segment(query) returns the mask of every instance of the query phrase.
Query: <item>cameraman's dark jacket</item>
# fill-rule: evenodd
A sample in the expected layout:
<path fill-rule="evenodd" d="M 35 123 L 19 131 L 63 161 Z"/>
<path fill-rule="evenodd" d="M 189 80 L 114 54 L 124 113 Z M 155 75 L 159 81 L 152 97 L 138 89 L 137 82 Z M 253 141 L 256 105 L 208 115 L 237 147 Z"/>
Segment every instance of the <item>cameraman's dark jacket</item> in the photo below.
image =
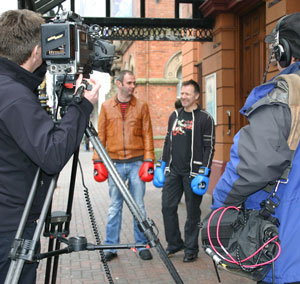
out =
<path fill-rule="evenodd" d="M 214 154 L 215 136 L 215 128 L 214 121 L 210 114 L 198 106 L 192 113 L 193 118 L 192 139 L 191 152 L 190 171 L 190 175 L 194 177 L 198 175 L 200 167 L 206 167 L 210 168 L 211 166 Z M 176 125 L 179 114 L 183 111 L 183 108 L 178 108 L 180 109 L 174 111 L 170 116 L 168 123 L 168 128 L 164 143 L 162 158 L 162 160 L 166 162 L 166 171 L 170 170 L 172 159 L 172 131 L 174 126 Z"/>
<path fill-rule="evenodd" d="M 36 220 L 39 216 L 52 175 L 60 172 L 66 163 L 80 144 L 85 129 L 88 123 L 90 114 L 92 110 L 92 104 L 84 98 L 81 104 L 70 104 L 67 114 L 63 118 L 57 128 L 48 114 L 41 106 L 37 96 L 34 92 L 44 77 L 29 72 L 11 61 L 0 57 L 0 217 L 0 233 L 17 230 L 19 222 L 38 167 L 42 169 L 42 176 L 38 182 L 39 186 L 28 220 L 30 222 Z"/>

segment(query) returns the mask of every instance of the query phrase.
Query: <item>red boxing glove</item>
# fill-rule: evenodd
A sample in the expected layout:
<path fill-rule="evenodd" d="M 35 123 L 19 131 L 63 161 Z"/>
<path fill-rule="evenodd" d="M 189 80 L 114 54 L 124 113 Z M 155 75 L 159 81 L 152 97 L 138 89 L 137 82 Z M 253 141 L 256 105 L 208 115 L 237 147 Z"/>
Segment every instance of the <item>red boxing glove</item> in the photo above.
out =
<path fill-rule="evenodd" d="M 94 177 L 95 181 L 99 182 L 103 182 L 104 181 L 108 178 L 108 174 L 107 170 L 105 166 L 102 162 L 94 162 Z"/>
<path fill-rule="evenodd" d="M 139 176 L 142 181 L 147 182 L 151 182 L 153 180 L 154 174 L 154 163 L 149 161 L 145 161 L 140 168 L 139 172 Z"/>

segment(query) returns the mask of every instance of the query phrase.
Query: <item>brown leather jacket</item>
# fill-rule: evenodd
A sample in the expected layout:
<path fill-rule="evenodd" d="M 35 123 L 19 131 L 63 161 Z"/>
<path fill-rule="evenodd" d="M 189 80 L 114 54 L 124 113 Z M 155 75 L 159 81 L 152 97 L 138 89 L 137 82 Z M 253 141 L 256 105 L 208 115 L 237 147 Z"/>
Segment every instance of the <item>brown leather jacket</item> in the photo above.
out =
<path fill-rule="evenodd" d="M 106 148 L 109 155 L 112 160 L 125 160 L 140 157 L 145 160 L 150 159 L 154 161 L 154 152 L 152 128 L 148 105 L 132 96 L 132 98 L 127 107 L 125 115 L 125 120 L 123 120 L 120 106 L 115 96 L 102 104 L 100 115 L 98 119 L 98 135 L 104 147 Z M 95 151 L 93 158 L 95 160 L 101 160 Z"/>

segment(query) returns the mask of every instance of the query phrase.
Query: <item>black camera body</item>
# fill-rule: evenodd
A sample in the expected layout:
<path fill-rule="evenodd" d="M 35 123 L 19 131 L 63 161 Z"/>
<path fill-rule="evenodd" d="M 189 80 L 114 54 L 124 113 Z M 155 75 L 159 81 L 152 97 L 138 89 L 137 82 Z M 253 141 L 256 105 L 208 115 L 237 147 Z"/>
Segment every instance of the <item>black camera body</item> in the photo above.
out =
<path fill-rule="evenodd" d="M 51 23 L 42 25 L 42 58 L 46 61 L 50 73 L 58 75 L 58 74 L 73 73 L 71 74 L 81 73 L 84 67 L 88 62 L 89 56 L 93 51 L 93 43 L 84 26 L 82 26 L 72 22 L 67 22 L 65 23 Z"/>
<path fill-rule="evenodd" d="M 63 117 L 67 110 L 69 105 L 72 101 L 79 103 L 81 102 L 82 93 L 75 90 L 75 83 L 79 74 L 83 74 L 83 78 L 89 78 L 93 70 L 106 73 L 113 75 L 111 69 L 115 55 L 114 56 L 115 48 L 113 44 L 101 39 L 100 31 L 100 27 L 96 25 L 89 26 L 84 24 L 82 18 L 78 15 L 72 12 L 65 12 L 65 11 L 55 17 L 52 21 L 41 26 L 42 46 L 42 59 L 46 62 L 49 73 L 55 77 L 55 81 L 54 91 L 57 97 L 55 101 L 56 106 L 54 116 L 55 122 L 57 119 L 58 110 L 60 107 L 60 116 Z"/>
<path fill-rule="evenodd" d="M 90 27 L 81 23 L 84 22 L 80 16 L 72 12 L 64 12 L 61 14 L 56 16 L 53 21 L 42 25 L 41 29 L 42 39 L 42 57 L 46 62 L 50 73 L 54 75 L 89 73 L 94 70 L 111 74 L 111 67 L 113 62 L 115 49 L 114 45 L 106 41 L 100 39 L 99 35 L 97 35 L 97 25 Z"/>

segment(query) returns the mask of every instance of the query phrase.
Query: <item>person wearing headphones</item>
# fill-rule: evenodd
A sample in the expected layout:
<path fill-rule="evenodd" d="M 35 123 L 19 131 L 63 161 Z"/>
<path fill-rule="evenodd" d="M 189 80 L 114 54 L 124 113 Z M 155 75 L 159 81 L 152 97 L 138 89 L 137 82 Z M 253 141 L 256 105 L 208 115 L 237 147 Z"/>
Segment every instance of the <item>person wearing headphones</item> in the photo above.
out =
<path fill-rule="evenodd" d="M 299 219 L 300 213 L 300 192 L 299 188 L 300 182 L 300 152 L 298 144 L 299 134 L 293 135 L 292 131 L 299 122 L 297 115 L 300 104 L 300 61 L 300 12 L 282 17 L 277 23 L 271 34 L 266 37 L 265 41 L 271 44 L 275 58 L 279 66 L 280 73 L 268 82 L 254 88 L 240 112 L 248 118 L 249 124 L 244 127 L 235 135 L 230 154 L 230 160 L 227 165 L 213 192 L 213 199 L 212 210 L 223 207 L 244 205 L 246 209 L 260 210 L 262 202 L 268 198 L 270 194 L 266 189 L 268 184 L 273 194 L 276 181 L 281 180 L 285 170 L 292 162 L 292 166 L 285 184 L 280 183 L 276 194 L 277 206 L 271 215 L 279 220 L 279 236 L 281 248 L 281 254 L 274 264 L 275 269 L 271 268 L 263 280 L 257 283 L 264 284 L 274 283 L 279 284 L 292 284 L 300 283 L 300 248 L 298 240 L 300 233 Z M 293 88 L 292 93 L 291 77 L 298 83 Z M 291 98 L 296 98 L 296 105 L 291 107 Z M 293 138 L 295 140 L 294 149 L 291 147 Z"/>

